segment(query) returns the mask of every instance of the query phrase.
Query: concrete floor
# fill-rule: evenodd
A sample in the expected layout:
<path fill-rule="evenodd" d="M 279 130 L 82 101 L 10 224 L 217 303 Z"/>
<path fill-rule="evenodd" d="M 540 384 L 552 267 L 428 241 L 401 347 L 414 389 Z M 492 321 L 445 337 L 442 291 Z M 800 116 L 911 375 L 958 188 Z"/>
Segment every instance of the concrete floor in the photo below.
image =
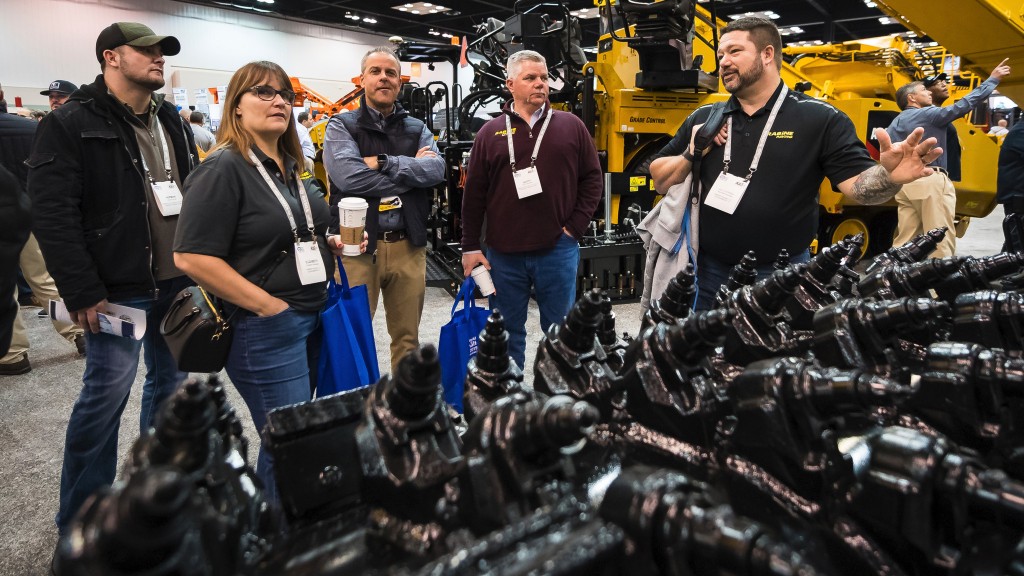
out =
<path fill-rule="evenodd" d="M 58 336 L 47 319 L 36 317 L 37 308 L 25 308 L 21 312 L 29 328 L 31 373 L 15 377 L 0 377 L 0 519 L 0 575 L 47 574 L 56 539 L 53 521 L 57 506 L 60 468 L 67 420 L 80 389 L 84 360 L 78 357 L 73 346 Z M 983 256 L 998 252 L 1002 243 L 1001 222 L 1003 215 L 1000 207 L 988 217 L 973 221 L 966 235 L 958 244 L 958 255 Z M 424 342 L 436 342 L 440 327 L 448 321 L 452 299 L 444 290 L 429 288 L 427 292 L 420 332 Z M 119 446 L 123 456 L 137 437 L 141 383 L 141 370 L 122 421 Z M 640 312 L 638 303 L 615 306 L 619 332 L 635 333 L 639 325 Z M 531 366 L 541 334 L 537 306 L 531 302 L 526 365 Z M 381 370 L 385 373 L 390 365 L 387 334 L 381 314 L 374 321 Z M 229 401 L 245 416 L 244 404 L 232 387 L 228 386 Z M 244 416 L 253 459 L 258 445 L 258 437 Z"/>

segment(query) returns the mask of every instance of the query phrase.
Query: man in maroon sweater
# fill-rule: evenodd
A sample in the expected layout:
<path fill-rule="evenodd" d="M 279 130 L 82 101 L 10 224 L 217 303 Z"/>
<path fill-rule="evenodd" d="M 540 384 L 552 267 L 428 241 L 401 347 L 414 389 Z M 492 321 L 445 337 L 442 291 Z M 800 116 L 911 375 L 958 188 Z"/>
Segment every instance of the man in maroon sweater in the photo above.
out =
<path fill-rule="evenodd" d="M 509 353 L 521 368 L 524 364 L 527 308 L 532 288 L 538 302 L 542 330 L 562 320 L 573 304 L 579 253 L 578 238 L 582 237 L 602 194 L 603 178 L 595 146 L 584 124 L 570 113 L 550 109 L 548 75 L 545 59 L 537 52 L 526 50 L 512 54 L 507 61 L 507 84 L 513 99 L 504 106 L 503 114 L 485 124 L 477 134 L 470 158 L 462 209 L 463 222 L 462 261 L 466 277 L 479 264 L 490 270 L 496 291 L 490 304 L 503 314 L 510 337 Z M 486 255 L 482 251 L 481 230 L 486 216 Z"/>

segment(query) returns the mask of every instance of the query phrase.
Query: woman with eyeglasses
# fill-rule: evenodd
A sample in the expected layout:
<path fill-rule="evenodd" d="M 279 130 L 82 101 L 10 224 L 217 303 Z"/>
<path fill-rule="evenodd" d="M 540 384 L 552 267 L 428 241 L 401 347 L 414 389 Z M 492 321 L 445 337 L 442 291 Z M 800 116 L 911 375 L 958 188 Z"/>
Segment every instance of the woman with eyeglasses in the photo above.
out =
<path fill-rule="evenodd" d="M 336 236 L 328 236 L 329 208 L 320 193 L 307 191 L 299 179 L 303 158 L 291 110 L 294 96 L 287 73 L 277 64 L 269 62 L 252 62 L 237 70 L 229 82 L 216 146 L 186 181 L 174 248 L 175 264 L 202 287 L 224 300 L 227 315 L 238 309 L 232 319 L 233 339 L 225 371 L 248 406 L 257 430 L 263 429 L 269 410 L 308 400 L 320 345 L 319 313 L 327 300 L 326 281 L 335 273 L 332 252 L 340 256 L 342 246 Z M 265 497 L 277 501 L 271 458 L 262 447 L 257 460 L 257 473 L 265 485 Z"/>

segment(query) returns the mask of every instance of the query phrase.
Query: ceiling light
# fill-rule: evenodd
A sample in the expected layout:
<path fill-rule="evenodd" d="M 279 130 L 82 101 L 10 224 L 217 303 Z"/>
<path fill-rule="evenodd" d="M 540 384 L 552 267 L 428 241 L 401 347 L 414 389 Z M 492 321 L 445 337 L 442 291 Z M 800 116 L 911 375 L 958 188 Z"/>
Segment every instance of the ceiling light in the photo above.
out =
<path fill-rule="evenodd" d="M 274 0 L 256 0 L 259 2 L 269 4 L 273 4 L 274 2 Z"/>
<path fill-rule="evenodd" d="M 879 22 L 883 25 L 893 24 L 897 22 L 891 18 L 887 17 L 880 17 L 881 18 L 878 18 Z"/>
<path fill-rule="evenodd" d="M 764 11 L 750 12 L 739 14 L 731 15 L 728 17 L 734 20 L 745 17 L 758 17 L 770 19 L 778 19 L 780 16 L 773 11 L 769 10 Z"/>
<path fill-rule="evenodd" d="M 798 26 L 793 26 L 791 27 L 787 27 L 779 28 L 780 35 L 784 36 L 800 34 L 804 33 L 804 30 Z"/>
<path fill-rule="evenodd" d="M 414 14 L 428 14 L 448 13 L 455 14 L 456 12 L 452 9 L 436 3 L 427 1 L 419 1 L 415 2 L 409 2 L 393 6 L 393 9 Z"/>
<path fill-rule="evenodd" d="M 581 9 L 571 12 L 572 15 L 576 16 L 580 19 L 590 19 L 599 17 L 599 9 L 596 7 L 589 8 Z"/>

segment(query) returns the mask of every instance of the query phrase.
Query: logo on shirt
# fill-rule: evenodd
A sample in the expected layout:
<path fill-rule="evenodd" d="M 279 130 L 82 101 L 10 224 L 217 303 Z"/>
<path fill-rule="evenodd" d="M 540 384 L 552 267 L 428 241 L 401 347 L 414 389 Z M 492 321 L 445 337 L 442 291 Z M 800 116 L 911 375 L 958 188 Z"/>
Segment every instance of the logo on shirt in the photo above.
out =
<path fill-rule="evenodd" d="M 794 139 L 794 131 L 773 131 L 769 133 L 769 136 L 779 139 Z"/>
<path fill-rule="evenodd" d="M 495 136 L 507 136 L 507 130 L 503 129 L 495 132 Z M 513 127 L 512 131 L 513 136 L 516 132 L 517 128 Z"/>

